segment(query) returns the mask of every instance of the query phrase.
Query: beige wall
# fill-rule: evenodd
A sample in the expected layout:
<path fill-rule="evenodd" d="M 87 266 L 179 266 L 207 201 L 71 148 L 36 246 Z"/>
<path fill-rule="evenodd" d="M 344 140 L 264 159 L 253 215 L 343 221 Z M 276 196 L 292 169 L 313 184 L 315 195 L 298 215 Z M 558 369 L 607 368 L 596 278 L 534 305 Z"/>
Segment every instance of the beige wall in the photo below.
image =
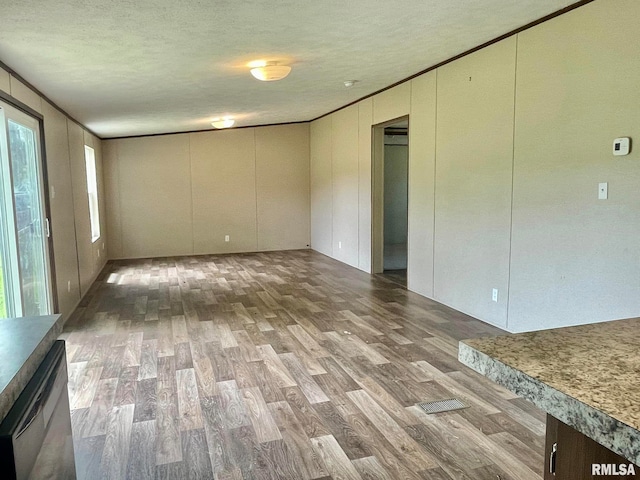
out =
<path fill-rule="evenodd" d="M 311 233 L 311 248 L 328 256 L 333 256 L 332 228 L 333 204 L 331 151 L 332 147 L 332 115 L 311 123 L 310 129 L 310 211 Z"/>
<path fill-rule="evenodd" d="M 185 255 L 193 252 L 192 206 L 191 191 L 191 171 L 189 153 L 189 134 L 127 139 L 103 142 L 106 146 L 116 142 L 117 157 L 104 156 L 105 165 L 117 164 L 119 197 L 107 196 L 107 210 L 116 212 L 122 222 L 116 226 L 107 225 L 109 234 L 119 232 L 115 245 L 120 245 L 121 251 L 109 250 L 110 258 L 147 257 L 167 255 Z M 114 188 L 109 183 L 114 180 L 111 175 L 106 177 L 107 189 L 111 192 Z"/>
<path fill-rule="evenodd" d="M 433 259 L 434 237 L 434 192 L 436 125 L 436 71 L 423 75 L 411 81 L 411 93 L 409 121 L 408 212 L 408 264 L 407 281 L 410 289 L 427 297 L 433 298 Z"/>
<path fill-rule="evenodd" d="M 49 186 L 51 217 L 50 221 L 53 238 L 53 253 L 55 265 L 55 280 L 57 288 L 58 311 L 67 319 L 91 285 L 106 262 L 105 247 L 106 229 L 100 141 L 84 129 L 69 119 L 14 76 L 0 68 L 0 90 L 41 114 L 43 118 L 48 182 Z M 100 239 L 95 242 L 91 242 L 84 154 L 84 144 L 95 147 L 97 174 L 99 185 L 99 202 L 102 226 Z"/>
<path fill-rule="evenodd" d="M 309 124 L 298 124 L 296 125 L 282 125 L 259 128 L 255 130 L 256 154 L 256 194 L 257 216 L 257 234 L 258 250 L 279 250 L 289 248 L 293 244 L 305 249 L 310 243 L 310 201 Z M 307 161 L 290 161 L 295 158 Z"/>
<path fill-rule="evenodd" d="M 358 130 L 359 115 L 358 106 L 354 105 L 338 112 L 332 116 L 332 125 L 331 134 L 332 142 L 331 159 L 332 181 L 332 230 L 333 234 L 332 243 L 332 256 L 337 259 L 352 266 L 357 267 L 359 258 L 358 251 L 358 234 L 359 228 L 358 215 L 359 193 L 358 186 L 359 166 L 358 145 L 359 141 Z"/>
<path fill-rule="evenodd" d="M 346 258 L 325 245 L 358 243 L 358 267 L 370 272 L 371 238 L 362 235 L 371 229 L 371 213 L 366 190 L 371 184 L 371 126 L 409 113 L 409 289 L 511 331 L 524 331 L 640 315 L 640 188 L 640 149 L 635 148 L 628 157 L 612 157 L 612 140 L 620 135 L 640 139 L 640 96 L 636 80 L 640 74 L 640 58 L 637 54 L 640 35 L 632 20 L 640 16 L 640 4 L 632 0 L 615 0 L 608 2 L 593 2 L 321 119 L 311 124 L 312 166 L 312 248 L 353 265 L 354 252 Z M 359 139 L 333 138 L 340 130 L 328 127 L 336 123 L 359 131 Z M 357 213 L 342 201 L 356 188 L 360 188 Z M 609 181 L 609 200 L 597 200 L 597 184 Z M 358 179 L 353 179 L 352 156 L 359 157 Z M 320 203 L 334 201 L 331 219 Z M 358 219 L 357 234 L 342 218 Z M 498 302 L 491 301 L 493 287 L 498 289 Z M 359 108 L 358 123 L 349 112 Z"/>
<path fill-rule="evenodd" d="M 68 133 L 66 117 L 47 102 L 43 102 L 43 114 L 46 120 L 45 126 L 46 153 L 48 161 L 48 177 L 50 188 L 50 202 L 56 273 L 56 281 L 59 292 L 58 298 L 60 311 L 68 313 L 72 311 L 80 299 L 80 291 L 75 220 L 73 191 L 71 181 L 71 176 Z"/>
<path fill-rule="evenodd" d="M 437 114 L 435 202 L 434 296 L 439 301 L 499 326 L 506 327 L 509 272 L 512 165 L 513 161 L 513 125 L 516 41 L 515 35 L 437 70 Z M 492 301 L 492 288 L 498 289 L 498 302 Z"/>
<path fill-rule="evenodd" d="M 640 17 L 640 1 L 617 0 L 609 2 L 599 1 L 519 35 L 516 107 L 511 295 L 509 328 L 518 330 L 532 326 L 537 328 L 636 316 L 640 315 L 640 166 L 640 58 L 638 51 L 640 35 L 636 20 Z M 617 157 L 612 156 L 612 139 L 625 136 L 632 137 L 633 149 L 629 156 Z M 597 191 L 599 182 L 608 182 L 609 200 L 598 200 Z"/>
<path fill-rule="evenodd" d="M 309 241 L 309 124 L 287 125 L 110 140 L 103 141 L 104 149 L 105 189 L 107 193 L 107 227 L 110 237 L 109 258 L 127 258 L 307 248 Z M 225 235 L 229 235 L 230 241 L 225 243 Z"/>
<path fill-rule="evenodd" d="M 372 178 L 371 165 L 372 131 L 371 126 L 373 122 L 373 98 L 369 98 L 358 103 L 358 156 L 359 160 L 358 171 L 359 182 L 358 217 L 358 233 L 359 237 L 358 250 L 359 255 L 358 260 L 358 268 L 369 272 L 371 268 L 371 208 Z"/>

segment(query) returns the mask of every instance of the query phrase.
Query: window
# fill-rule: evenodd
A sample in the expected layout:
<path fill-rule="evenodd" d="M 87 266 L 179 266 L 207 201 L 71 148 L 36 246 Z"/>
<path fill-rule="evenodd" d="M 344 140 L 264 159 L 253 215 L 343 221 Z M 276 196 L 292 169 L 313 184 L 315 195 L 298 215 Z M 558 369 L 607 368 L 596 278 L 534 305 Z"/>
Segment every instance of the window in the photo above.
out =
<path fill-rule="evenodd" d="M 87 185 L 89 209 L 91 228 L 91 237 L 93 243 L 100 238 L 100 225 L 98 199 L 98 194 L 96 170 L 95 155 L 94 149 L 85 145 L 85 159 L 86 165 Z"/>

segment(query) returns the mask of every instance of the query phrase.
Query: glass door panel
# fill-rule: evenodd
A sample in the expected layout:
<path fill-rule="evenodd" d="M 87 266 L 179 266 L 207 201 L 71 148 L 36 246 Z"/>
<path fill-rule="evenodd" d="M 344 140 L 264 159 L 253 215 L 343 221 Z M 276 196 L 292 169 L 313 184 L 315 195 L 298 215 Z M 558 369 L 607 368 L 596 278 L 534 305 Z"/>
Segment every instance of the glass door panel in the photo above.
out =
<path fill-rule="evenodd" d="M 39 125 L 37 120 L 3 103 L 0 103 L 0 116 L 2 127 L 0 134 L 0 170 L 3 193 L 0 197 L 0 208 L 4 220 L 0 224 L 0 260 L 2 264 L 0 271 L 0 317 L 45 315 L 51 313 L 48 246 L 44 205 L 42 168 L 39 139 Z"/>
<path fill-rule="evenodd" d="M 48 289 L 45 263 L 46 255 L 46 244 L 43 226 L 44 215 L 41 200 L 39 161 L 37 153 L 36 142 L 37 133 L 34 129 L 8 118 L 9 150 L 12 167 L 14 202 L 20 266 L 20 277 L 24 316 L 34 316 L 48 313 Z"/>
<path fill-rule="evenodd" d="M 7 309 L 5 297 L 6 297 L 5 290 L 5 283 L 3 267 L 2 262 L 2 257 L 0 254 L 0 318 L 7 318 L 8 314 Z"/>

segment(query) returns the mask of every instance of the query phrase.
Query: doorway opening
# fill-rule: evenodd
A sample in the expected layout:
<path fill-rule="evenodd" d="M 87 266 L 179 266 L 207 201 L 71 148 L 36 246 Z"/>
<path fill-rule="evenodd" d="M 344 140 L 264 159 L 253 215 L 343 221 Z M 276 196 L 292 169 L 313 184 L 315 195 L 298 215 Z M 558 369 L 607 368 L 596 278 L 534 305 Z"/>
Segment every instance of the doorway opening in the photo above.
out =
<path fill-rule="evenodd" d="M 388 279 L 406 286 L 408 262 L 408 250 L 407 246 L 408 232 L 408 138 L 409 123 L 408 116 L 374 126 L 373 139 L 373 162 L 372 249 L 372 259 L 373 273 L 382 274 Z"/>

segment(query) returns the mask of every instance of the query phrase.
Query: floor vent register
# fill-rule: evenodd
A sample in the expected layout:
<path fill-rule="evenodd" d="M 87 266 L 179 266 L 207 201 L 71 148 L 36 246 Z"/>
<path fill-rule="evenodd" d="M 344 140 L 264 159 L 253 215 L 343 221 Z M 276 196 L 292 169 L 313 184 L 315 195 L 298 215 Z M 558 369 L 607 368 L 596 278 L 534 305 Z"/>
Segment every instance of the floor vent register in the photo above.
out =
<path fill-rule="evenodd" d="M 456 398 L 434 401 L 418 403 L 417 405 L 423 409 L 427 414 L 432 414 L 468 408 L 468 406 Z"/>

